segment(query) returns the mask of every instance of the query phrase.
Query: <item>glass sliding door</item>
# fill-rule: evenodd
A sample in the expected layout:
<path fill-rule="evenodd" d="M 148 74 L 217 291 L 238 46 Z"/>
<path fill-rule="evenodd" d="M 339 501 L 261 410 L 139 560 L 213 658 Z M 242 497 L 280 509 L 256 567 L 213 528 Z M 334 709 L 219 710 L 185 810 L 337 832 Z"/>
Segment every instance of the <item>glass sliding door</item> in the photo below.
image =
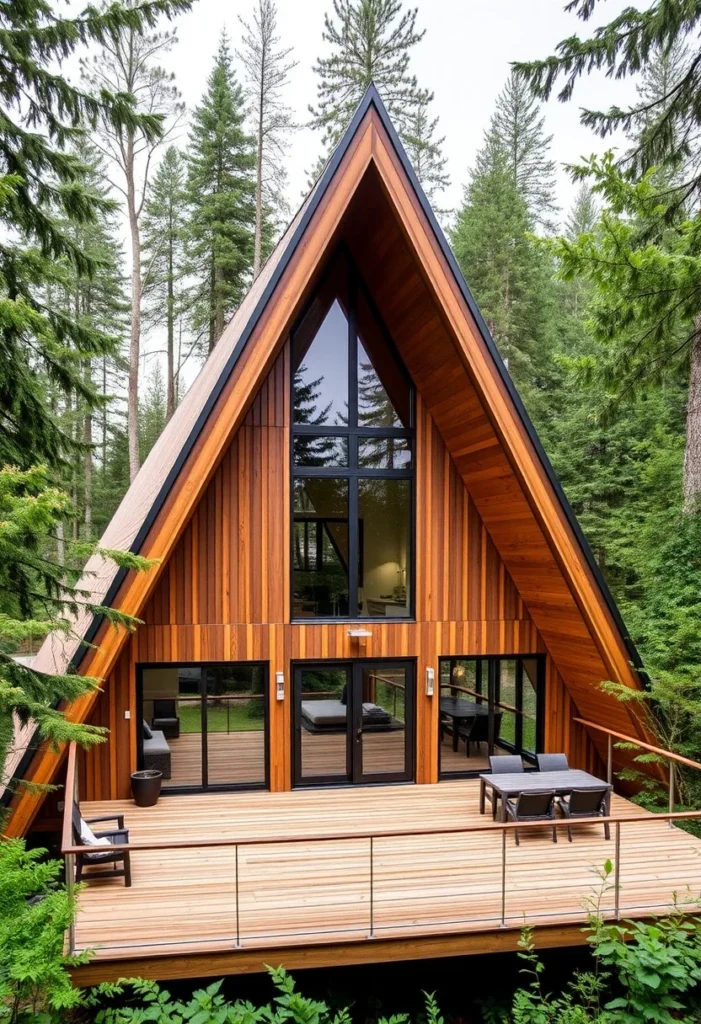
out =
<path fill-rule="evenodd" d="M 254 788 L 267 786 L 267 667 L 261 664 L 243 663 L 143 666 L 138 675 L 140 695 L 141 719 L 137 730 L 140 768 L 156 768 L 163 772 L 163 791 L 179 791 L 218 788 Z"/>
<path fill-rule="evenodd" d="M 340 663 L 299 664 L 294 671 L 294 785 L 312 785 L 412 781 L 414 773 L 415 720 L 414 715 L 414 666 L 411 662 L 359 661 Z"/>
<path fill-rule="evenodd" d="M 440 665 L 439 777 L 461 777 L 489 770 L 489 755 L 520 754 L 526 767 L 535 761 L 535 753 L 542 751 L 542 726 L 544 715 L 544 655 L 472 658 L 464 657 L 442 658 Z"/>

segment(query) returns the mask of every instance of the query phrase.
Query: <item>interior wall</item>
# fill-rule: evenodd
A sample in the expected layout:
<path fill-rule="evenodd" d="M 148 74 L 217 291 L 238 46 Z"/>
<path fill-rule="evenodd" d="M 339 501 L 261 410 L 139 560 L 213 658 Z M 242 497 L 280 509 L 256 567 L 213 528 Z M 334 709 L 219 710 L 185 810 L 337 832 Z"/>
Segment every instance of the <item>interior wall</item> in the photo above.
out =
<path fill-rule="evenodd" d="M 417 400 L 416 559 L 416 622 L 370 622 L 371 636 L 361 644 L 348 637 L 348 624 L 289 623 L 289 569 L 289 349 L 286 345 L 211 481 L 143 613 L 144 623 L 130 640 L 95 709 L 92 722 L 109 727 L 109 740 L 81 758 L 82 791 L 86 798 L 128 797 L 129 775 L 136 763 L 135 664 L 259 659 L 270 662 L 270 672 L 284 671 L 288 693 L 286 701 L 275 701 L 272 687 L 269 711 L 271 788 L 282 791 L 291 785 L 291 663 L 296 660 L 371 657 L 412 657 L 417 659 L 417 782 L 437 781 L 437 700 L 425 697 L 424 675 L 427 665 L 438 669 L 438 657 L 454 655 L 544 653 L 545 647 L 420 396 Z M 588 738 L 568 724 L 575 710 L 559 675 L 548 669 L 546 748 L 568 751 L 582 765 L 594 756 Z"/>

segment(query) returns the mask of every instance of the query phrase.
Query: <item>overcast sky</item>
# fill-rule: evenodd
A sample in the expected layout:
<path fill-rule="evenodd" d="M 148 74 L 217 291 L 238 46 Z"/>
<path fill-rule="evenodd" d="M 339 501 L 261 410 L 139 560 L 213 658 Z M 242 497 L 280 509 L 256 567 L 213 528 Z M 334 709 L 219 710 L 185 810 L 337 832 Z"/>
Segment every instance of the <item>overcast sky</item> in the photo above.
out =
<path fill-rule="evenodd" d="M 424 39 L 413 50 L 413 68 L 421 85 L 435 92 L 434 111 L 439 117 L 452 185 L 440 205 L 450 210 L 459 204 L 463 185 L 498 95 L 509 72 L 509 61 L 546 57 L 560 40 L 580 30 L 590 32 L 590 25 L 582 25 L 574 15 L 563 12 L 564 0 L 414 0 L 418 8 L 417 27 L 427 30 Z M 226 28 L 236 49 L 240 35 L 239 15 L 249 19 L 253 0 L 196 0 L 191 12 L 177 19 L 179 43 L 168 59 L 189 108 L 197 104 L 204 90 L 221 29 Z M 606 147 L 579 123 L 578 108 L 582 105 L 606 107 L 613 102 L 624 103 L 634 94 L 632 83 L 616 83 L 599 74 L 584 80 L 568 105 L 552 100 L 545 109 L 548 132 L 553 134 L 552 154 L 558 163 L 558 202 L 566 210 L 574 191 L 562 164 Z M 332 8 L 331 0 L 278 0 L 280 34 L 284 45 L 292 46 L 298 65 L 291 74 L 289 101 L 301 124 L 307 117 L 307 105 L 315 100 L 315 76 L 311 67 L 323 48 L 321 37 L 325 12 Z M 313 165 L 320 148 L 318 135 L 305 128 L 295 134 L 289 152 L 289 199 L 295 208 L 307 181 L 306 171 Z M 602 7 L 602 18 L 609 20 L 625 7 L 623 0 L 608 0 Z"/>

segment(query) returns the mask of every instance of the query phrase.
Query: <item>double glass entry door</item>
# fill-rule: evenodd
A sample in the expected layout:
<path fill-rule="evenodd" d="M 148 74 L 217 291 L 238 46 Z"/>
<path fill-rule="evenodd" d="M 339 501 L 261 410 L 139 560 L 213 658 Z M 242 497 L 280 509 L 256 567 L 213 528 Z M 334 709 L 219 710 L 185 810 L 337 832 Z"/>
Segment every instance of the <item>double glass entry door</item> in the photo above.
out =
<path fill-rule="evenodd" d="M 414 664 L 409 662 L 361 661 L 350 663 L 311 663 L 299 665 L 294 669 L 294 785 L 309 785 L 412 781 L 414 777 Z"/>

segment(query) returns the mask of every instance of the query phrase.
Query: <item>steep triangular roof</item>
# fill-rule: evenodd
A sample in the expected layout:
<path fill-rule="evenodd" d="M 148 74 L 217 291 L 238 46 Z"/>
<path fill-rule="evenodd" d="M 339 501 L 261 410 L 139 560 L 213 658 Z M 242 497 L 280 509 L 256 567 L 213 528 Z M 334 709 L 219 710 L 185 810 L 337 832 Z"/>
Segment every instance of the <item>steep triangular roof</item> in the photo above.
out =
<path fill-rule="evenodd" d="M 100 545 L 167 559 L 229 440 L 238 428 L 276 353 L 276 348 L 333 243 L 340 224 L 362 182 L 371 176 L 396 222 L 397 244 L 416 264 L 417 279 L 435 304 L 442 329 L 455 350 L 439 372 L 424 374 L 427 390 L 435 393 L 433 415 L 469 490 L 477 490 L 477 503 L 486 526 L 528 605 L 529 579 L 534 597 L 556 573 L 559 588 L 542 603 L 541 623 L 533 616 L 567 683 L 568 664 L 584 658 L 590 677 L 611 678 L 630 686 L 641 685 L 633 665 L 640 663 L 617 609 L 514 386 L 375 88 L 371 85 L 323 173 L 288 228 L 126 494 Z M 69 666 L 104 678 L 110 672 L 126 636 L 87 614 L 75 622 L 75 635 L 99 644 L 97 651 L 50 636 L 43 644 L 34 666 L 41 671 L 64 671 Z M 159 570 L 136 574 L 117 570 L 114 564 L 94 555 L 81 584 L 97 601 L 138 616 L 154 586 Z M 45 783 L 53 777 L 59 756 L 42 747 L 34 751 L 28 737 L 17 774 Z M 512 550 L 500 534 L 498 505 L 503 504 L 506 475 L 522 528 L 520 544 Z M 548 609 L 561 605 L 565 593 L 576 638 L 570 655 L 556 625 L 548 624 Z M 14 802 L 12 832 L 21 831 L 31 816 L 31 797 L 27 793 Z M 89 693 L 66 711 L 75 721 L 86 719 L 96 695 Z M 638 733 L 641 726 L 621 708 L 619 715 Z M 458 392 L 464 410 L 458 423 L 454 412 Z M 422 394 L 421 369 L 409 367 Z M 499 445 L 499 463 L 485 461 Z M 464 435 L 469 417 L 472 443 L 466 445 Z M 601 702 L 610 715 L 614 702 L 601 696 Z M 538 560 L 527 554 L 539 544 Z M 581 685 L 574 701 L 587 697 Z M 363 231 L 356 215 L 356 234 Z"/>

